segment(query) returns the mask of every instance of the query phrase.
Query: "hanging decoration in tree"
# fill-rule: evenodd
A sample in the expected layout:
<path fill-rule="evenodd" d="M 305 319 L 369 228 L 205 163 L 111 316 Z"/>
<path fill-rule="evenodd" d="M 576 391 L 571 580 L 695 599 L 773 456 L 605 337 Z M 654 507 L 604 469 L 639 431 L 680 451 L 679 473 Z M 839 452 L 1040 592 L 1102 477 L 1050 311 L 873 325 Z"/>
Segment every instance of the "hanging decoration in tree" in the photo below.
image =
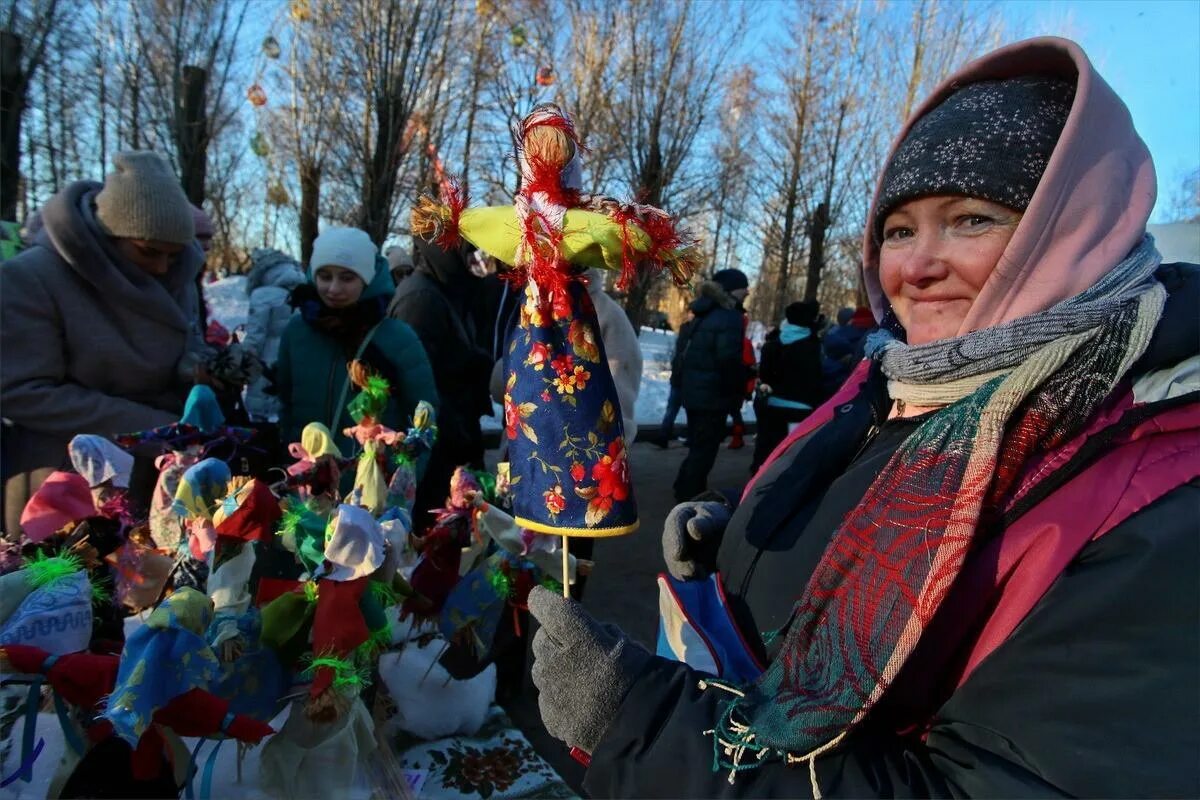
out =
<path fill-rule="evenodd" d="M 527 42 L 526 33 L 524 27 L 518 24 L 511 27 L 509 31 L 509 41 L 512 46 L 516 48 L 522 48 Z"/>
<path fill-rule="evenodd" d="M 599 331 L 595 309 L 587 293 L 585 271 L 594 266 L 621 272 L 616 286 L 623 289 L 643 270 L 667 269 L 680 285 L 688 281 L 700 262 L 694 238 L 661 209 L 582 194 L 581 146 L 570 117 L 549 103 L 538 107 L 514 129 L 521 182 L 514 206 L 466 209 L 467 198 L 452 184 L 442 192 L 442 204 L 424 197 L 412 213 L 412 233 L 449 249 L 461 237 L 513 268 L 512 280 L 525 282 L 525 300 L 505 351 L 504 417 L 516 524 L 531 531 L 564 536 L 563 559 L 567 560 L 567 536 L 607 537 L 631 533 L 638 527 L 620 406 Z"/>
<path fill-rule="evenodd" d="M 250 144 L 252 152 L 257 156 L 261 158 L 267 157 L 270 152 L 270 147 L 266 138 L 261 131 L 256 131 L 251 138 Z"/>
<path fill-rule="evenodd" d="M 537 86 L 546 87 L 552 86 L 555 82 L 555 75 L 553 67 L 549 65 L 543 65 L 537 70 L 536 77 Z"/>
<path fill-rule="evenodd" d="M 309 0 L 291 0 L 290 7 L 290 15 L 292 20 L 299 23 L 308 22 L 312 16 L 311 8 Z"/>
<path fill-rule="evenodd" d="M 491 0 L 476 0 L 475 6 L 477 15 L 481 17 L 491 17 L 496 11 L 495 3 Z"/>
<path fill-rule="evenodd" d="M 290 203 L 290 196 L 284 184 L 278 179 L 274 179 L 268 184 L 267 193 L 267 201 L 270 205 L 278 207 L 285 206 Z"/>
<path fill-rule="evenodd" d="M 249 87 L 246 94 L 247 98 L 252 105 L 257 108 L 266 105 L 267 101 L 267 96 L 265 91 L 257 82 Z"/>
<path fill-rule="evenodd" d="M 281 49 L 277 39 L 273 36 L 268 35 L 262 42 L 262 51 L 267 58 L 274 60 L 279 58 L 281 54 Z"/>

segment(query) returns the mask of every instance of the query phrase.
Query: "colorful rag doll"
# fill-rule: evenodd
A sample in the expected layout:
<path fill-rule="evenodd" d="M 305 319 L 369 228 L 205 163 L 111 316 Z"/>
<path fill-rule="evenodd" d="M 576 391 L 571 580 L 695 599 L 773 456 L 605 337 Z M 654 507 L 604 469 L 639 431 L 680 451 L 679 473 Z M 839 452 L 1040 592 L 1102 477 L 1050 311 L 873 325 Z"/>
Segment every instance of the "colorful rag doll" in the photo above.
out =
<path fill-rule="evenodd" d="M 593 266 L 620 271 L 618 287 L 626 287 L 639 271 L 668 270 L 678 283 L 687 282 L 699 257 L 690 235 L 677 228 L 666 212 L 646 206 L 625 205 L 582 192 L 581 146 L 570 117 L 553 105 L 539 106 L 514 128 L 521 185 L 512 206 L 468 209 L 462 193 L 444 190 L 441 204 L 424 197 L 412 213 L 412 232 L 449 249 L 461 237 L 512 267 L 511 278 L 526 284 L 519 320 L 505 348 L 504 418 L 516 523 L 523 528 L 563 536 L 614 536 L 632 532 L 639 525 L 630 480 L 619 400 L 600 337 L 596 312 L 587 292 L 585 271 Z"/>
<path fill-rule="evenodd" d="M 297 460 L 286 471 L 285 488 L 295 489 L 303 500 L 318 498 L 330 507 L 336 503 L 342 471 L 354 464 L 354 459 L 344 458 L 331 433 L 323 423 L 312 422 L 302 429 L 300 442 L 289 444 L 289 454 Z"/>
<path fill-rule="evenodd" d="M 40 555 L 28 560 L 22 569 L 0 577 L 0 646 L 25 645 L 37 647 L 55 655 L 87 651 L 93 630 L 93 600 L 100 597 L 98 589 L 94 590 L 80 559 L 71 553 L 55 556 Z"/>

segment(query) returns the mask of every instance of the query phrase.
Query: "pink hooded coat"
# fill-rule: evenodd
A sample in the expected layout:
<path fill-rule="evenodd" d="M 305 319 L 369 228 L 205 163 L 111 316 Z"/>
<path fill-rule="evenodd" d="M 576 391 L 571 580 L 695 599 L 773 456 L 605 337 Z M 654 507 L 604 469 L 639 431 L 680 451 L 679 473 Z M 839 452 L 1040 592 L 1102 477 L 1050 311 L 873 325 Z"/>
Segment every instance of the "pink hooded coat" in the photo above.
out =
<path fill-rule="evenodd" d="M 1076 95 L 1063 131 L 1025 214 L 1007 247 L 962 324 L 958 336 L 990 327 L 1044 310 L 1087 289 L 1123 259 L 1143 237 L 1156 197 L 1156 176 L 1150 153 L 1134 128 L 1128 108 L 1094 68 L 1084 52 L 1075 42 L 1055 37 L 1040 37 L 1009 45 L 966 65 L 941 84 L 913 115 L 890 147 L 889 162 L 915 121 L 939 105 L 957 89 L 969 83 L 1034 74 L 1058 76 L 1077 81 Z M 879 249 L 867 224 L 863 247 L 864 278 L 875 317 L 881 320 L 889 306 L 878 277 Z M 873 219 L 879 191 L 878 185 L 867 219 Z"/>

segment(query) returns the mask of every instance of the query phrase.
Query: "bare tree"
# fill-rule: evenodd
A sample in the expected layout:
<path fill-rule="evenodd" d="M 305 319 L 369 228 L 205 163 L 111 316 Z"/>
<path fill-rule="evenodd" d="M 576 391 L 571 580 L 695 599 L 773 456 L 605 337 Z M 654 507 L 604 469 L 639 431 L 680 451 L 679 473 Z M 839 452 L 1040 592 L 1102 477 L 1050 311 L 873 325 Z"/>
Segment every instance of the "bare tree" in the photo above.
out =
<path fill-rule="evenodd" d="M 1183 222 L 1200 223 L 1200 166 L 1183 174 L 1178 180 L 1176 188 L 1171 194 L 1166 207 L 1165 218 L 1171 222 Z"/>
<path fill-rule="evenodd" d="M 273 165 L 276 149 L 285 163 L 294 170 L 299 188 L 298 230 L 301 262 L 307 264 L 311 256 L 313 243 L 317 237 L 321 210 L 321 191 L 335 140 L 334 134 L 345 108 L 344 90 L 339 81 L 337 35 L 343 5 L 333 0 L 319 0 L 309 5 L 310 16 L 302 19 L 291 18 L 283 45 L 288 51 L 280 63 L 281 93 L 286 92 L 286 102 L 271 112 L 266 130 L 257 130 L 253 144 L 261 158 Z"/>
<path fill-rule="evenodd" d="M 616 82 L 611 88 L 614 129 L 623 132 L 624 156 L 620 173 L 638 201 L 665 207 L 684 217 L 691 210 L 690 203 L 702 197 L 708 173 L 693 162 L 693 147 L 718 98 L 721 72 L 745 23 L 734 15 L 734 7 L 721 3 L 699 3 L 689 0 L 668 4 L 644 0 L 627 0 L 620 12 L 616 46 L 621 59 Z M 635 281 L 626 298 L 626 312 L 637 328 L 641 323 L 657 276 L 645 276 Z"/>
<path fill-rule="evenodd" d="M 52 50 L 51 46 L 55 36 L 74 14 L 69 3 L 58 0 L 27 0 L 21 3 L 11 0 L 4 12 L 3 27 L 0 31 L 0 219 L 15 219 L 19 196 L 21 125 L 28 104 L 30 87 Z"/>
<path fill-rule="evenodd" d="M 715 172 L 712 202 L 711 262 L 713 271 L 732 266 L 734 253 L 738 247 L 754 170 L 757 130 L 752 121 L 757 118 L 758 100 L 755 71 L 746 64 L 731 73 L 724 90 L 715 137 L 711 145 L 711 157 Z"/>
<path fill-rule="evenodd" d="M 428 134 L 415 135 L 409 124 L 417 124 L 422 111 L 429 117 L 434 110 L 442 111 L 434 99 L 441 87 L 448 44 L 447 37 L 456 6 L 429 0 L 417 0 L 403 5 L 387 0 L 365 0 L 344 11 L 348 39 L 354 45 L 341 48 L 338 74 L 349 97 L 346 112 L 339 124 L 346 163 L 359 174 L 356 210 L 352 212 L 357 223 L 379 245 L 388 237 L 396 213 L 397 183 L 401 168 L 412 153 L 412 145 L 426 138 Z"/>
<path fill-rule="evenodd" d="M 236 63 L 235 51 L 249 6 L 249 0 L 138 0 L 132 10 L 133 29 L 149 86 L 146 92 L 139 91 L 139 99 L 145 98 L 146 110 L 155 130 L 155 144 L 175 159 L 185 191 L 194 204 L 202 203 L 207 188 L 205 177 L 209 144 L 233 121 L 239 104 L 233 100 L 230 83 Z"/>

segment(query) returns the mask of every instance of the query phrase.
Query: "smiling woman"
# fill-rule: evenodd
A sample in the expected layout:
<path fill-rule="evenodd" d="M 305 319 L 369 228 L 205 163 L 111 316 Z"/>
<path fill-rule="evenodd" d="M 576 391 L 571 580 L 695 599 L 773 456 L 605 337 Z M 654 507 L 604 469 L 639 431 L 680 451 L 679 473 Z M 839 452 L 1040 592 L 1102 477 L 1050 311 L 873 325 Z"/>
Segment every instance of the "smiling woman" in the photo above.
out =
<path fill-rule="evenodd" d="M 885 217 L 880 258 L 880 280 L 894 312 L 907 333 L 907 343 L 918 344 L 955 337 L 972 304 L 994 269 L 1021 219 L 1021 213 L 982 199 L 962 197 L 925 197 L 903 203 Z"/>
<path fill-rule="evenodd" d="M 1013 44 L 966 66 L 937 88 L 901 133 L 880 177 L 863 239 L 863 278 L 881 327 L 849 382 L 775 449 L 733 510 L 711 501 L 683 503 L 669 515 L 662 542 L 670 577 L 660 577 L 663 635 L 655 658 L 578 606 L 537 588 L 528 597 L 538 621 L 532 674 L 548 731 L 592 755 L 585 787 L 592 796 L 1191 796 L 1200 792 L 1196 674 L 1200 667 L 1200 599 L 1196 591 L 1200 457 L 1200 267 L 1161 262 L 1145 227 L 1154 199 L 1154 167 L 1124 105 L 1073 42 L 1047 38 Z"/>

